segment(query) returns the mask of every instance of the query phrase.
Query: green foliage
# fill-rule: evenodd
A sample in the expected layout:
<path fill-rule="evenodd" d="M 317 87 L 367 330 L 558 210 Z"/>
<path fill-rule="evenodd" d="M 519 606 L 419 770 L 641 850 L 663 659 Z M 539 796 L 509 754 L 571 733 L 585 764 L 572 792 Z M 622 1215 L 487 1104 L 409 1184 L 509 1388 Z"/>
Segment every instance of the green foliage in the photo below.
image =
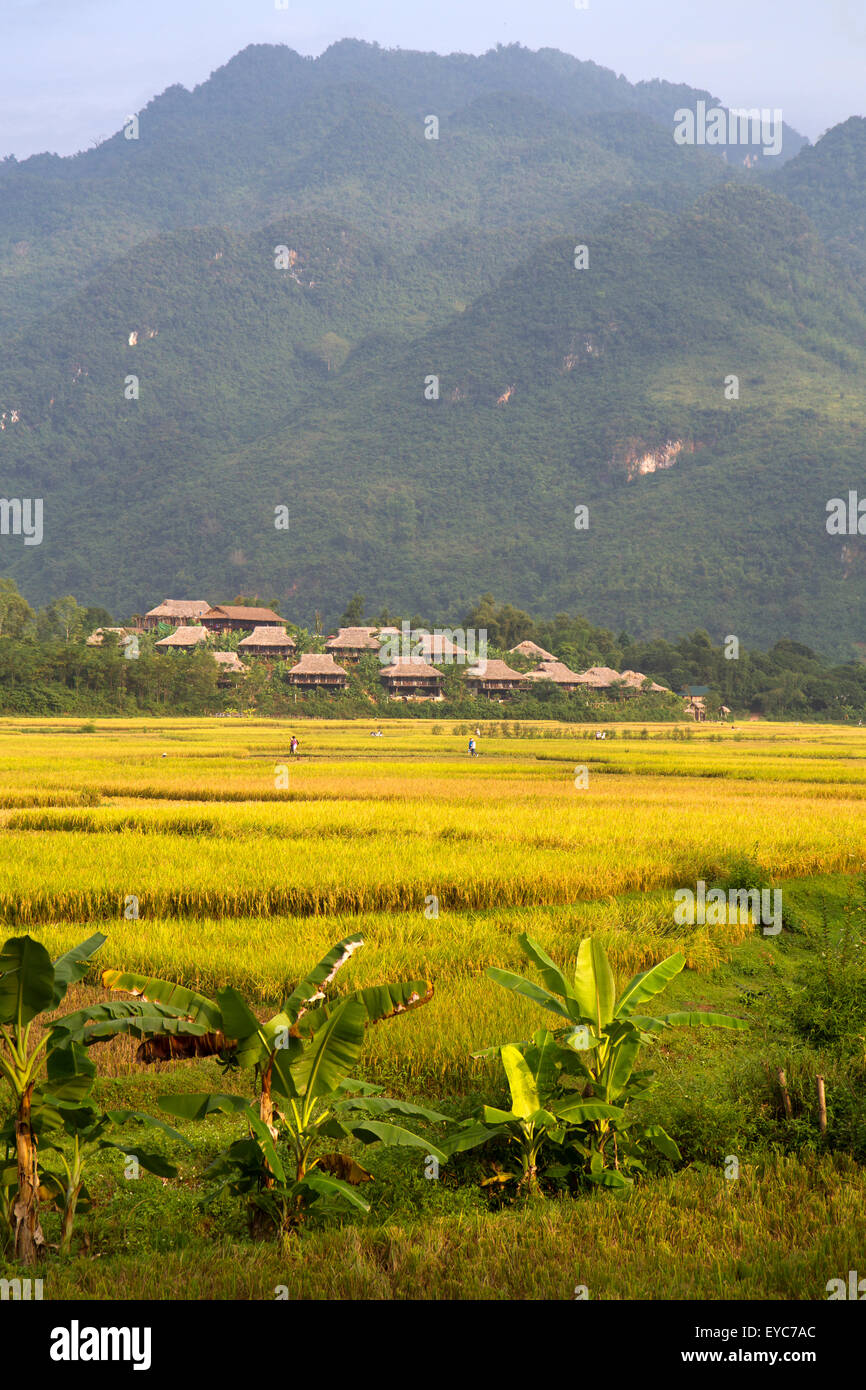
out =
<path fill-rule="evenodd" d="M 438 1123 L 445 1118 L 433 1111 L 383 1096 L 380 1089 L 351 1078 L 359 1059 L 367 1026 L 405 1013 L 432 998 L 432 987 L 423 979 L 363 988 L 334 1001 L 327 996 L 336 974 L 364 942 L 359 935 L 340 940 L 291 992 L 276 1015 L 262 1024 L 235 989 L 226 987 L 212 1001 L 171 983 L 115 971 L 104 972 L 103 983 L 160 1008 L 160 1012 L 128 1019 L 106 1017 L 103 1006 L 82 1012 L 66 1029 L 83 1041 L 128 1027 L 147 1038 L 138 1053 L 143 1061 L 216 1054 L 226 1069 L 253 1069 L 260 1087 L 257 1103 L 232 1094 L 165 1095 L 159 1103 L 166 1112 L 184 1119 L 200 1119 L 217 1112 L 243 1116 L 248 1135 L 233 1142 L 208 1168 L 204 1177 L 217 1183 L 207 1201 L 224 1191 L 247 1197 L 253 1209 L 281 1229 L 293 1229 L 312 1213 L 316 1219 L 340 1205 L 368 1208 L 353 1188 L 370 1176 L 344 1154 L 320 1152 L 324 1139 L 419 1148 L 445 1161 L 445 1153 L 389 1117 L 407 1115 Z"/>
<path fill-rule="evenodd" d="M 864 331 L 863 280 L 841 275 L 801 211 L 720 150 L 678 147 L 669 136 L 673 111 L 702 94 L 663 81 L 632 85 L 591 63 L 510 45 L 478 58 L 382 52 L 367 45 L 339 45 L 314 62 L 262 45 L 245 50 L 192 96 L 171 88 L 142 113 L 148 139 L 126 142 L 120 134 L 69 161 L 45 156 L 0 167 L 0 266 L 4 287 L 0 406 L 20 417 L 3 432 L 7 490 L 50 498 L 54 514 L 71 518 L 59 557 L 10 546 L 10 568 L 39 603 L 86 576 L 96 601 L 130 611 L 165 590 L 222 597 L 228 587 L 272 593 L 308 627 L 318 610 L 331 625 L 350 592 L 374 593 L 390 609 L 426 611 L 443 622 L 474 593 L 515 588 L 502 633 L 519 632 L 524 614 L 587 607 L 615 631 L 668 636 L 705 623 L 717 639 L 732 627 L 744 641 L 824 640 L 837 660 L 851 658 L 866 571 L 822 530 L 826 500 L 858 484 L 862 454 Z M 844 178 L 832 165 L 841 149 L 846 172 L 862 162 L 859 124 L 808 162 L 809 205 Z M 673 468 L 635 475 L 635 459 L 681 440 Z M 41 681 L 29 696 L 33 713 L 63 710 L 63 694 Z M 767 711 L 807 693 L 783 686 L 766 691 Z M 423 119 L 431 104 L 442 114 L 439 140 L 424 139 Z M 272 526 L 275 505 L 291 506 L 291 540 Z M 739 402 L 724 400 L 724 378 L 735 367 L 742 380 Z M 574 532 L 575 499 L 592 506 L 589 531 Z M 575 244 L 591 246 L 590 273 L 574 269 Z M 141 398 L 127 401 L 118 384 L 138 375 Z M 439 375 L 439 399 L 424 400 L 425 375 Z M 783 160 L 802 142 L 786 128 Z M 799 198 L 800 175 L 779 186 Z"/>
<path fill-rule="evenodd" d="M 53 1154 L 59 1161 L 61 1169 L 48 1169 L 43 1161 L 39 1198 L 56 1206 L 61 1214 L 60 1254 L 69 1254 L 77 1211 L 89 1208 L 92 1202 L 84 1180 L 88 1160 L 101 1150 L 116 1150 L 142 1168 L 163 1178 L 175 1177 L 178 1170 L 159 1153 L 133 1142 L 106 1137 L 131 1125 L 158 1130 L 183 1143 L 183 1136 L 164 1122 L 139 1111 L 122 1110 L 102 1111 L 92 1095 L 97 1069 L 80 1043 L 48 1050 L 44 1080 L 33 1088 L 31 1103 L 31 1127 L 41 1155 Z M 12 1119 L 0 1129 L 0 1145 L 5 1145 L 7 1155 L 15 1143 L 15 1124 Z"/>
<path fill-rule="evenodd" d="M 388 701 L 380 682 L 381 664 L 371 655 L 351 669 L 347 691 L 298 695 L 286 678 L 291 662 L 274 663 L 244 656 L 249 674 L 223 679 L 204 646 L 187 652 L 158 653 L 154 643 L 173 629 L 164 624 L 154 633 L 139 634 L 136 660 L 130 660 L 110 632 L 98 648 L 85 645 L 93 624 L 112 625 L 108 613 L 64 599 L 71 626 L 69 641 L 58 623 L 56 602 L 34 615 L 9 580 L 6 592 L 32 614 L 16 636 L 0 634 L 0 712 L 42 715 L 135 713 L 198 714 L 253 708 L 262 715 L 370 717 L 371 699 L 378 717 L 429 718 L 430 706 Z M 803 644 L 781 639 L 767 653 L 743 647 L 735 661 L 701 629 L 675 641 L 641 641 L 593 624 L 583 616 L 558 613 L 552 620 L 536 619 L 487 593 L 464 614 L 463 626 L 487 633 L 491 656 L 502 656 L 519 671 L 531 670 L 537 663 L 508 649 L 528 637 L 577 672 L 595 664 L 639 671 L 675 692 L 692 687 L 708 687 L 707 712 L 714 718 L 723 702 L 736 711 L 760 712 L 769 716 L 845 720 L 866 717 L 866 664 L 832 665 Z M 565 694 L 551 683 L 537 682 L 531 689 L 511 695 L 508 706 L 516 727 L 520 720 L 550 719 L 566 723 L 646 719 L 671 721 L 682 717 L 680 701 L 646 691 L 576 691 Z M 481 717 L 490 706 L 467 690 L 462 666 L 442 665 L 444 702 L 435 707 L 440 718 Z M 307 629 L 287 624 L 301 651 L 316 650 L 321 644 Z M 355 594 L 343 617 L 358 623 L 363 613 L 363 597 Z M 237 650 L 240 633 L 222 635 L 213 644 L 213 650 Z M 430 629 L 434 624 L 416 616 L 413 625 Z"/>
<path fill-rule="evenodd" d="M 866 901 L 849 901 L 843 910 L 838 930 L 833 930 L 826 905 L 822 905 L 821 932 L 812 941 L 811 959 L 798 971 L 792 988 L 781 992 L 780 998 L 795 1033 L 813 1045 L 833 1047 L 862 1057 L 866 1056 L 866 912 Z"/>
<path fill-rule="evenodd" d="M 543 985 L 499 968 L 488 968 L 487 975 L 508 990 L 541 1006 L 562 1021 L 553 1033 L 541 1029 L 530 1044 L 509 1044 L 499 1049 L 511 1091 L 512 1107 L 509 1113 L 485 1105 L 481 1125 L 469 1125 L 450 1143 L 452 1153 L 505 1136 L 520 1150 L 523 1184 L 537 1188 L 540 1149 L 551 1141 L 559 1150 L 555 1163 L 547 1165 L 551 1177 L 582 1173 L 591 1183 L 615 1190 L 627 1188 L 647 1167 L 649 1148 L 671 1161 L 681 1157 L 676 1145 L 662 1125 L 638 1123 L 630 1106 L 650 1093 L 652 1072 L 635 1070 L 640 1050 L 670 1027 L 720 1027 L 746 1029 L 745 1020 L 714 1012 L 677 1011 L 658 1018 L 640 1012 L 682 970 L 686 959 L 678 953 L 635 976 L 618 995 L 604 947 L 593 937 L 581 941 L 574 975 L 570 980 L 533 939 L 524 934 L 519 937 L 521 948 L 540 974 Z M 508 1172 L 499 1178 L 509 1180 L 515 1173 Z"/>
<path fill-rule="evenodd" d="M 37 1153 L 37 1121 L 33 1114 L 45 1100 L 38 1088 L 39 1076 L 49 1073 L 54 1084 L 65 1083 L 64 1097 L 81 1094 L 77 1078 L 52 1056 L 58 1040 L 53 1023 L 43 1027 L 41 1038 L 34 1035 L 34 1024 L 45 1014 L 53 1012 L 61 1004 L 70 985 L 85 977 L 92 956 L 107 939 L 98 932 L 52 962 L 46 948 L 28 935 L 7 940 L 0 951 L 0 1075 L 10 1086 L 15 1106 L 14 1120 L 0 1135 L 6 1154 L 0 1165 L 0 1186 L 6 1193 L 15 1188 L 14 1196 L 3 1204 L 4 1215 L 12 1222 L 11 1243 L 15 1253 L 26 1265 L 34 1264 L 44 1253 L 45 1242 L 39 1218 L 40 1188 Z M 16 1149 L 14 1161 L 9 1154 L 12 1146 Z"/>

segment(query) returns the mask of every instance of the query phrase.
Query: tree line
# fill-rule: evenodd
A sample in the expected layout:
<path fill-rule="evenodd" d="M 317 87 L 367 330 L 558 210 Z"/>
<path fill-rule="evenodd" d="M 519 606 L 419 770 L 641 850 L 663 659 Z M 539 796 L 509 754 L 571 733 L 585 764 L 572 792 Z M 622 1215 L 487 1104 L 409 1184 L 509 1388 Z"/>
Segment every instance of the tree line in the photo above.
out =
<path fill-rule="evenodd" d="M 380 683 L 381 665 L 374 654 L 350 669 L 347 691 L 299 694 L 287 679 L 292 661 L 272 662 L 243 654 L 246 675 L 230 675 L 218 670 L 209 651 L 237 649 L 240 634 L 227 634 L 190 652 L 159 652 L 155 643 L 173 629 L 163 623 L 156 631 L 138 634 L 135 660 L 127 656 L 117 635 L 106 631 L 101 646 L 88 646 L 86 639 L 95 629 L 121 626 L 104 607 L 81 605 L 71 594 L 57 598 L 36 611 L 10 579 L 0 579 L 0 713 L 31 715 L 175 714 L 180 715 L 256 713 L 269 716 L 320 717 L 339 711 L 342 717 L 430 717 L 431 706 L 390 701 Z M 637 638 L 594 625 L 585 616 L 563 613 L 540 619 L 487 593 L 454 625 L 486 631 L 489 658 L 503 657 L 517 670 L 530 671 L 538 662 L 512 653 L 511 648 L 529 638 L 577 673 L 595 665 L 639 671 L 674 692 L 704 690 L 709 718 L 725 705 L 737 715 L 756 713 L 766 717 L 856 721 L 866 717 L 866 663 L 832 664 L 804 644 L 781 638 L 767 651 L 742 647 L 732 635 L 716 642 L 702 629 L 672 642 L 661 638 Z M 590 689 L 568 693 L 541 683 L 508 699 L 508 711 L 513 718 L 575 721 L 628 719 L 673 720 L 681 717 L 683 707 L 668 696 L 636 692 L 620 698 Z M 482 704 L 465 686 L 460 665 L 442 666 L 444 701 L 433 707 L 438 717 L 462 717 Z M 355 593 L 346 606 L 339 624 L 400 625 L 404 619 L 414 628 L 439 628 L 422 615 L 394 613 L 385 607 L 367 615 L 364 595 Z M 319 615 L 314 630 L 285 621 L 301 652 L 325 650 Z M 256 602 L 257 595 L 237 595 L 234 602 Z"/>

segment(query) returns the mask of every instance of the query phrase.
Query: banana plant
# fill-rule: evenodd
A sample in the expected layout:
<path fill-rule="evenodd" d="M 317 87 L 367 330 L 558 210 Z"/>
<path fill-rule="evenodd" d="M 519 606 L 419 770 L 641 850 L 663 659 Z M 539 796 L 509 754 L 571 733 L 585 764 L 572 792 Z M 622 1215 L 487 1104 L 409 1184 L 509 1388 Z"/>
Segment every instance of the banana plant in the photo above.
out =
<path fill-rule="evenodd" d="M 327 993 L 339 970 L 364 943 L 360 934 L 339 941 L 294 989 L 271 1020 L 261 1022 L 233 986 L 218 990 L 214 1000 L 176 983 L 111 969 L 102 972 L 103 987 L 132 995 L 132 1001 L 111 1001 L 84 1009 L 57 1021 L 66 1041 L 90 1045 L 125 1031 L 142 1039 L 135 1056 L 143 1063 L 194 1058 L 217 1057 L 226 1070 L 255 1069 L 260 1089 L 260 1119 L 270 1127 L 274 1092 L 285 1094 L 284 1086 L 291 1086 L 287 1068 L 303 1051 L 302 1028 L 306 1035 L 326 1021 L 337 1006 L 350 1000 L 362 1004 L 366 1023 L 376 1023 L 424 1005 L 433 997 L 433 984 L 421 979 L 359 989 L 335 1002 L 328 1002 Z"/>
<path fill-rule="evenodd" d="M 224 1175 L 232 1190 L 258 1194 L 257 1204 L 287 1225 L 307 1198 L 340 1196 L 356 1205 L 361 1201 L 344 1179 L 326 1174 L 329 1165 L 336 1171 L 342 1167 L 342 1155 L 313 1156 L 321 1138 L 356 1138 L 364 1142 L 420 1146 L 444 1160 L 442 1152 L 411 1132 L 382 1118 L 392 1113 L 410 1114 L 439 1122 L 442 1115 L 384 1097 L 348 1077 L 359 1058 L 367 1026 L 395 1017 L 430 1001 L 434 987 L 425 979 L 360 988 L 338 999 L 329 999 L 328 991 L 340 969 L 364 943 L 359 934 L 339 941 L 297 985 L 273 1017 L 262 1023 L 235 988 L 224 987 L 211 999 L 173 983 L 114 970 L 103 972 L 103 985 L 130 993 L 145 1010 L 127 1018 L 104 1013 L 101 1005 L 62 1020 L 68 1040 L 89 1043 L 122 1030 L 143 1037 L 136 1054 L 142 1062 L 213 1056 L 228 1070 L 254 1070 L 257 1104 L 237 1095 L 200 1095 L 163 1097 L 163 1110 L 185 1119 L 201 1118 L 216 1111 L 243 1115 L 250 1131 L 212 1165 L 211 1177 Z M 278 1143 L 288 1146 L 292 1158 L 288 1168 L 277 1148 Z"/>
<path fill-rule="evenodd" d="M 519 1186 L 532 1193 L 539 1192 L 540 1155 L 544 1148 L 558 1149 L 562 1146 L 575 1125 L 625 1118 L 622 1111 L 613 1105 L 562 1092 L 562 1074 L 574 1069 L 574 1056 L 558 1046 L 553 1033 L 540 1028 L 530 1043 L 505 1045 L 499 1049 L 510 1091 L 511 1107 L 508 1111 L 484 1105 L 480 1121 L 468 1123 L 443 1145 L 450 1154 L 465 1151 L 504 1137 L 516 1152 L 520 1167 L 496 1171 L 495 1177 L 484 1179 L 484 1184 L 516 1180 Z"/>
<path fill-rule="evenodd" d="M 12 1243 L 14 1255 L 26 1265 L 33 1265 L 45 1254 L 45 1239 L 40 1222 L 40 1185 L 36 1137 L 32 1117 L 33 1092 L 45 1069 L 46 1056 L 55 1043 L 54 1029 L 39 1017 L 58 1008 L 70 985 L 85 977 L 91 958 L 107 938 L 98 932 L 53 962 L 44 946 L 28 935 L 7 940 L 0 951 L 0 1074 L 11 1086 L 15 1109 L 14 1128 L 15 1184 L 4 1181 L 4 1188 L 15 1188 L 11 1204 Z"/>
<path fill-rule="evenodd" d="M 214 1113 L 235 1114 L 245 1119 L 249 1132 L 218 1155 L 203 1176 L 211 1181 L 222 1180 L 206 1199 L 211 1200 L 223 1190 L 247 1197 L 252 1207 L 283 1230 L 293 1230 L 311 1214 L 318 1217 L 341 1205 L 370 1209 L 355 1188 L 373 1178 L 349 1155 L 331 1151 L 325 1141 L 356 1139 L 366 1145 L 415 1147 L 445 1163 L 446 1152 L 393 1118 L 408 1116 L 443 1124 L 447 1117 L 429 1109 L 385 1096 L 381 1090 L 348 1075 L 359 1061 L 369 1017 L 362 999 L 349 997 L 300 1028 L 301 1046 L 275 1074 L 271 1124 L 265 1124 L 255 1104 L 235 1095 L 207 1094 L 171 1095 L 160 1098 L 160 1108 L 175 1117 L 199 1121 Z"/>
<path fill-rule="evenodd" d="M 34 1088 L 31 1106 L 31 1125 L 41 1153 L 51 1152 L 59 1158 L 60 1170 L 42 1167 L 40 1198 L 55 1205 L 61 1214 L 60 1253 L 67 1254 L 70 1250 L 76 1213 L 90 1204 L 89 1194 L 84 1183 L 85 1169 L 90 1158 L 99 1150 L 115 1150 L 136 1161 L 139 1166 L 163 1178 L 177 1177 L 177 1169 L 160 1154 L 132 1143 L 106 1137 L 110 1132 L 134 1125 L 162 1131 L 183 1144 L 189 1143 L 180 1133 L 163 1121 L 138 1111 L 122 1110 L 102 1111 L 92 1097 L 97 1070 L 82 1046 L 73 1043 L 70 1047 L 56 1048 L 47 1052 L 45 1079 Z M 0 1142 L 9 1140 L 15 1129 L 10 1123 L 0 1130 Z"/>
<path fill-rule="evenodd" d="M 518 940 L 525 955 L 538 969 L 543 985 L 495 966 L 485 973 L 512 992 L 536 1003 L 562 1020 L 552 1034 L 556 1045 L 570 1053 L 576 1061 L 576 1076 L 583 1081 L 583 1097 L 615 1108 L 616 1114 L 589 1117 L 581 1123 L 582 1135 L 572 1137 L 577 1154 L 585 1161 L 590 1181 L 617 1189 L 630 1185 L 629 1168 L 640 1172 L 645 1166 L 645 1140 L 667 1158 L 679 1158 L 679 1149 L 661 1125 L 640 1126 L 625 1112 L 630 1103 L 647 1095 L 652 1072 L 634 1070 L 641 1048 L 670 1027 L 723 1027 L 742 1031 L 749 1026 L 744 1019 L 713 1012 L 676 1011 L 657 1018 L 638 1012 L 647 1002 L 661 992 L 685 966 L 685 957 L 678 952 L 634 977 L 619 995 L 605 950 L 599 942 L 589 937 L 580 943 L 574 977 L 570 979 L 531 937 L 522 934 Z M 568 1074 L 569 1068 L 561 1068 L 560 1077 Z"/>

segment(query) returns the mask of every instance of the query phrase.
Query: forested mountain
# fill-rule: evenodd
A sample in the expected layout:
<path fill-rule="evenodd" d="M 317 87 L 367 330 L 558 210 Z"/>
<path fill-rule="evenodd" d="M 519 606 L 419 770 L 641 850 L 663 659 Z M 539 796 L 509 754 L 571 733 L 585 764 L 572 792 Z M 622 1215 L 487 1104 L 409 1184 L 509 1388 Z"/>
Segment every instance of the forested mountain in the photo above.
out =
<path fill-rule="evenodd" d="M 651 637 L 699 626 L 762 644 L 785 635 L 845 658 L 864 634 L 856 611 L 866 585 L 863 540 L 826 534 L 826 501 L 863 481 L 866 282 L 839 244 L 858 225 L 856 200 L 833 222 L 819 216 L 825 164 L 820 142 L 771 175 L 672 141 L 672 111 L 711 96 L 660 82 L 636 84 L 561 54 L 502 48 L 479 59 L 392 52 L 352 42 L 336 45 L 315 62 L 279 48 L 249 48 L 192 93 L 170 88 L 141 114 L 138 141 L 118 135 L 81 156 L 0 164 L 0 448 L 5 496 L 44 497 L 44 543 L 0 536 L 1 565 L 36 602 L 65 591 L 125 615 L 171 594 L 222 600 L 239 591 L 281 596 L 284 612 L 306 623 L 317 609 L 332 621 L 346 593 L 359 589 L 396 609 L 456 622 L 480 591 L 504 591 L 537 613 L 580 608 L 607 625 Z M 277 505 L 290 507 L 289 532 L 274 529 Z M 588 528 L 575 530 L 575 506 L 589 507 Z M 439 139 L 424 138 L 427 116 L 439 117 Z M 786 129 L 785 158 L 803 143 Z"/>
<path fill-rule="evenodd" d="M 804 209 L 837 255 L 861 274 L 866 274 L 866 117 L 853 117 L 831 129 L 813 146 L 805 146 L 791 162 L 768 175 L 768 185 Z"/>

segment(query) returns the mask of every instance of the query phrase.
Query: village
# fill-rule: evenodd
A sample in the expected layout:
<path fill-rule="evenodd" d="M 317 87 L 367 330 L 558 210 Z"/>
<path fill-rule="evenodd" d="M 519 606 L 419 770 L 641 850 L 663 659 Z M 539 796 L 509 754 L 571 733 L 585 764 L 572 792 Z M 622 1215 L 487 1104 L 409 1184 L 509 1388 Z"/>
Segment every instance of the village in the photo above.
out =
<path fill-rule="evenodd" d="M 700 723 L 707 719 L 706 688 L 692 688 L 676 693 L 638 671 L 595 666 L 576 673 L 549 651 L 529 639 L 518 643 L 505 654 L 515 662 L 487 657 L 487 634 L 461 628 L 428 630 L 389 626 L 345 626 L 321 640 L 324 651 L 300 651 L 283 618 L 271 608 L 232 604 L 211 605 L 205 600 L 166 599 L 127 627 L 97 628 L 87 639 L 88 646 L 101 646 L 107 633 L 113 633 L 128 656 L 136 654 L 138 636 L 168 626 L 174 629 L 154 642 L 155 650 L 162 653 L 189 653 L 204 645 L 220 668 L 218 684 L 226 688 L 251 670 L 242 658 L 289 664 L 285 679 L 298 692 L 338 693 L 347 689 L 351 672 L 366 657 L 376 657 L 381 664 L 380 681 L 386 695 L 394 701 L 444 701 L 442 666 L 462 666 L 462 680 L 473 694 L 501 703 L 544 682 L 565 695 L 584 689 L 615 699 L 641 694 L 654 694 L 682 701 L 685 716 Z M 235 649 L 221 650 L 213 644 L 230 635 L 239 635 Z M 720 715 L 725 719 L 732 711 L 722 705 Z"/>

